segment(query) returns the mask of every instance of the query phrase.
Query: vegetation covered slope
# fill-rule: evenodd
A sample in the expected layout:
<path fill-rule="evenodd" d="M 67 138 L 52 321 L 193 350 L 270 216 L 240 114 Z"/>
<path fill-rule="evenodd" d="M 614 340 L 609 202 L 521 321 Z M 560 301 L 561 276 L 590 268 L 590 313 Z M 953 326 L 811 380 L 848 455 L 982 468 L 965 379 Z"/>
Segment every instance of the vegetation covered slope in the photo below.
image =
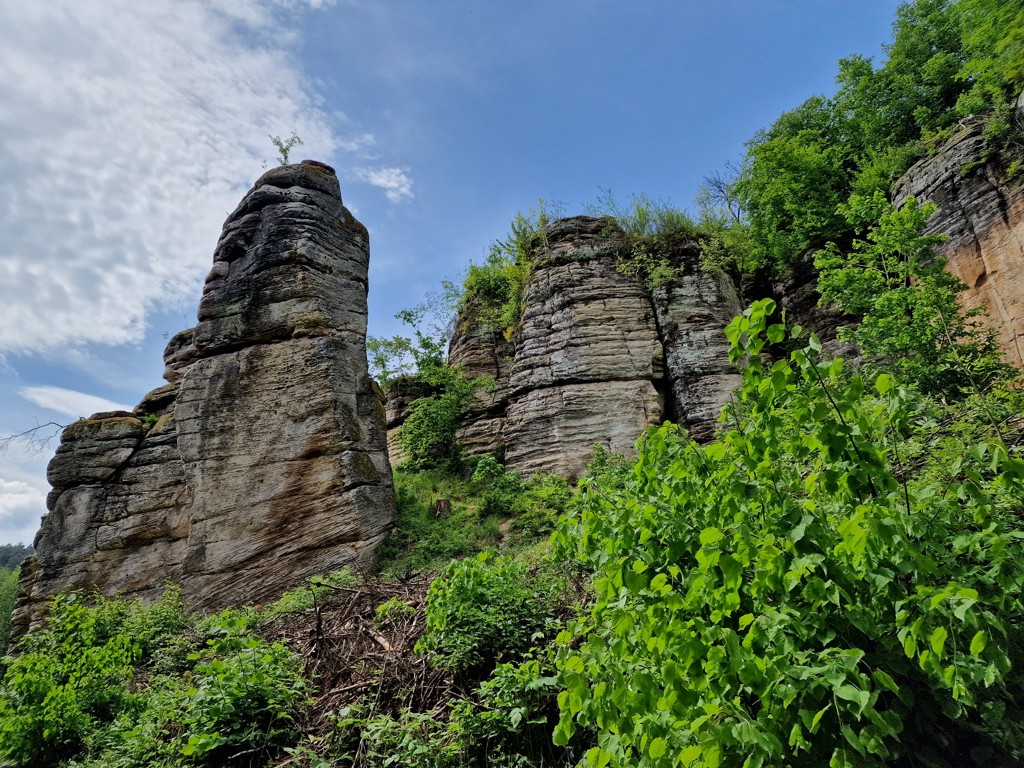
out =
<path fill-rule="evenodd" d="M 276 604 L 203 618 L 188 615 L 173 593 L 154 606 L 68 595 L 53 604 L 50 629 L 29 636 L 5 665 L 0 697 L 0 755 L 12 765 L 112 766 L 552 766 L 989 766 L 1019 766 L 1024 760 L 1024 554 L 1024 472 L 1020 384 L 955 300 L 959 286 L 946 275 L 919 230 L 930 209 L 913 201 L 896 211 L 886 199 L 891 180 L 960 120 L 980 115 L 993 147 L 1019 140 L 1010 104 L 1024 82 L 1024 5 L 1002 0 L 918 0 L 900 9 L 887 62 L 880 67 L 856 56 L 841 62 L 837 95 L 813 98 L 754 139 L 736 180 L 709 188 L 697 231 L 708 257 L 737 272 L 782 271 L 809 251 L 817 251 L 823 297 L 862 321 L 847 332 L 863 354 L 857 365 L 823 358 L 816 337 L 780 323 L 772 301 L 756 301 L 727 331 L 743 382 L 715 440 L 700 447 L 671 424 L 644 435 L 634 462 L 598 455 L 577 495 L 551 478 L 527 481 L 505 472 L 494 456 L 468 463 L 450 437 L 450 403 L 420 425 L 422 461 L 399 475 L 400 521 L 388 550 L 387 579 L 339 574 L 285 596 Z M 502 330 L 513 324 L 523 279 L 517 246 L 470 274 L 460 301 L 477 301 Z M 640 246 L 637 277 L 657 280 L 662 265 Z M 440 346 L 426 337 L 410 345 L 440 368 Z M 443 391 L 463 392 L 465 382 L 441 381 Z M 542 542 L 561 514 L 552 546 Z"/>

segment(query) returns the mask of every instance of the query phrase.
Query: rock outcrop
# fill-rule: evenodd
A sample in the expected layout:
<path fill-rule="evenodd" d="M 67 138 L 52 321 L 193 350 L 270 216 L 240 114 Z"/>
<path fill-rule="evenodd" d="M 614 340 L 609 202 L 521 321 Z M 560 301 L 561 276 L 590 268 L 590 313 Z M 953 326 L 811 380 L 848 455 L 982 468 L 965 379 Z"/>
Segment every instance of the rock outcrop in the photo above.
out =
<path fill-rule="evenodd" d="M 449 352 L 449 364 L 462 366 L 470 377 L 489 376 L 495 386 L 480 390 L 457 436 L 468 453 L 504 452 L 507 466 L 522 473 L 553 472 L 571 479 L 580 477 L 597 444 L 612 452 L 629 454 L 643 429 L 671 418 L 702 438 L 712 434 L 720 409 L 739 380 L 728 360 L 724 327 L 740 308 L 734 285 L 727 277 L 700 270 L 694 243 L 680 242 L 672 256 L 680 274 L 671 284 L 651 291 L 617 269 L 628 240 L 611 219 L 580 216 L 554 222 L 534 240 L 533 265 L 524 291 L 522 317 L 510 341 L 478 320 L 472 306 L 459 318 Z M 392 429 L 399 427 L 407 392 L 389 393 Z"/>
<path fill-rule="evenodd" d="M 653 308 L 642 285 L 616 271 L 617 254 L 624 243 L 609 219 L 578 217 L 558 221 L 543 231 L 523 297 L 523 314 L 515 336 L 514 356 L 508 380 L 509 399 L 504 433 L 507 465 L 522 473 L 551 472 L 574 478 L 582 472 L 596 443 L 613 452 L 628 452 L 646 426 L 661 422 L 665 416 L 663 400 L 654 383 L 664 377 L 664 352 L 659 341 Z"/>
<path fill-rule="evenodd" d="M 666 410 L 673 421 L 686 427 L 695 440 L 706 441 L 712 439 L 721 409 L 739 383 L 737 369 L 729 360 L 729 344 L 723 329 L 743 309 L 735 283 L 723 273 L 699 269 L 699 256 L 696 250 L 684 250 L 678 255 L 683 267 L 682 274 L 670 284 L 653 290 L 652 295 L 661 343 L 664 350 Z"/>
<path fill-rule="evenodd" d="M 383 405 L 368 376 L 365 348 L 368 234 L 343 205 L 334 169 L 306 160 L 266 172 L 226 221 L 199 307 L 199 325 L 172 338 L 165 353 L 165 385 L 148 394 L 134 412 L 102 413 L 68 426 L 49 469 L 48 511 L 36 540 L 36 556 L 23 570 L 14 622 L 18 633 L 38 619 L 48 597 L 63 589 L 80 588 L 145 597 L 159 592 L 167 581 L 180 584 L 187 599 L 206 608 L 269 600 L 313 574 L 365 562 L 393 525 L 395 503 L 385 438 Z"/>
<path fill-rule="evenodd" d="M 995 331 L 1007 362 L 1024 367 L 1024 201 L 1024 171 L 1010 172 L 1015 163 L 1018 170 L 1024 160 L 1020 154 L 999 153 L 988 157 L 981 120 L 963 124 L 937 153 L 918 162 L 896 183 L 893 202 L 901 206 L 909 196 L 934 203 L 938 208 L 927 224 L 927 234 L 944 233 L 950 238 L 936 250 L 947 260 L 947 269 L 968 287 L 960 296 L 965 308 L 985 307 L 988 317 L 985 323 Z"/>

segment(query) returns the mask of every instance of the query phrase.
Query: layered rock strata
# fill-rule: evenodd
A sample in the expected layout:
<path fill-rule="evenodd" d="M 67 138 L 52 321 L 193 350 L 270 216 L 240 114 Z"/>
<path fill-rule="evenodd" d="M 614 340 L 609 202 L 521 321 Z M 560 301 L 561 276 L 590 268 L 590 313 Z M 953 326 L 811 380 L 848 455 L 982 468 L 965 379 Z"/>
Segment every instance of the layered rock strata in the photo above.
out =
<path fill-rule="evenodd" d="M 574 480 L 581 475 L 597 444 L 612 452 L 630 454 L 643 429 L 669 419 L 685 425 L 696 437 L 710 437 L 722 406 L 739 379 L 729 362 L 724 327 L 740 307 L 735 288 L 727 277 L 700 270 L 693 243 L 680 243 L 673 257 L 680 274 L 670 285 L 651 291 L 616 268 L 629 243 L 611 219 L 581 217 L 559 220 L 544 230 L 534 242 L 533 264 L 524 292 L 522 317 L 510 340 L 480 323 L 471 307 L 459 319 L 449 352 L 449 364 L 463 366 L 469 376 L 489 376 L 495 386 L 480 390 L 457 436 L 469 453 L 504 452 L 507 466 L 523 473 L 553 472 Z M 401 424 L 401 396 L 389 395 L 396 429 Z"/>
<path fill-rule="evenodd" d="M 665 415 L 663 398 L 654 385 L 664 377 L 664 352 L 659 341 L 653 308 L 642 286 L 615 269 L 622 239 L 608 219 L 578 217 L 557 221 L 544 231 L 523 296 L 523 314 L 515 336 L 515 350 L 508 381 L 509 399 L 504 433 L 507 465 L 521 473 L 552 472 L 571 478 L 581 475 L 596 443 L 613 452 L 628 452 L 646 426 L 661 422 Z"/>
<path fill-rule="evenodd" d="M 729 360 L 729 344 L 724 332 L 726 325 L 743 309 L 736 286 L 724 273 L 700 270 L 698 252 L 692 248 L 678 254 L 683 269 L 679 277 L 670 284 L 653 290 L 652 296 L 661 344 L 664 350 L 666 410 L 673 421 L 686 427 L 695 440 L 706 441 L 713 437 L 720 410 L 740 382 L 736 367 Z"/>
<path fill-rule="evenodd" d="M 386 447 L 383 405 L 368 376 L 365 348 L 368 234 L 343 205 L 334 170 L 317 162 L 278 167 L 261 177 L 226 222 L 203 293 L 197 327 L 173 337 L 165 353 L 165 385 L 148 394 L 134 412 L 101 413 L 67 427 L 47 473 L 53 489 L 36 543 L 36 556 L 23 570 L 15 621 L 19 633 L 39 618 L 48 598 L 60 590 L 78 588 L 145 597 L 159 593 L 167 581 L 180 584 L 187 599 L 204 608 L 269 600 L 314 574 L 365 561 L 391 528 L 396 505 Z"/>
<path fill-rule="evenodd" d="M 918 162 L 896 183 L 893 202 L 901 206 L 909 196 L 934 203 L 938 208 L 927 224 L 927 234 L 946 234 L 950 238 L 935 250 L 946 259 L 948 270 L 967 286 L 960 299 L 966 308 L 984 307 L 987 311 L 986 325 L 996 332 L 1000 346 L 1008 362 L 1024 368 L 1024 196 L 1024 173 L 1019 170 L 1024 159 L 1021 154 L 1004 152 L 989 156 L 980 120 L 962 124 L 937 153 Z"/>

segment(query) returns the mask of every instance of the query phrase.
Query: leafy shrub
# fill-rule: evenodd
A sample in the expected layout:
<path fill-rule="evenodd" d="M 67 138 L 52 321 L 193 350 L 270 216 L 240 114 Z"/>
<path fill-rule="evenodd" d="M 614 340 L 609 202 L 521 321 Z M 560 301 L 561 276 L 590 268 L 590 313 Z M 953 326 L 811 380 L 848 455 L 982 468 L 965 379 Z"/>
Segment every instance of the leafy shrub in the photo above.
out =
<path fill-rule="evenodd" d="M 560 536 L 561 545 L 598 571 L 593 614 L 561 638 L 558 742 L 564 742 L 581 726 L 598 728 L 598 744 L 587 757 L 590 764 L 653 766 L 848 766 L 1017 764 L 1024 756 L 1018 676 L 1010 667 L 1022 644 L 1024 569 L 1020 510 L 1024 495 L 1024 462 L 995 437 L 967 446 L 936 475 L 904 462 L 901 444 L 916 438 L 906 393 L 887 375 L 878 375 L 871 392 L 861 376 L 844 374 L 841 361 L 818 361 L 816 338 L 770 366 L 759 357 L 766 343 L 785 341 L 784 326 L 767 324 L 775 304 L 759 301 L 728 327 L 734 361 L 747 361 L 732 429 L 706 448 L 688 441 L 672 426 L 648 432 L 628 479 L 588 492 L 583 512 Z"/>
<path fill-rule="evenodd" d="M 301 675 L 301 660 L 281 643 L 269 643 L 249 633 L 246 621 L 227 614 L 207 622 L 206 631 L 210 635 L 205 648 L 192 656 L 196 663 L 187 689 L 178 692 L 171 721 L 184 730 L 178 739 L 180 754 L 215 764 L 228 755 L 247 749 L 266 754 L 279 746 L 293 743 L 296 737 L 295 718 L 305 700 L 307 686 Z"/>
<path fill-rule="evenodd" d="M 556 700 L 558 685 L 553 664 L 542 651 L 542 658 L 531 658 L 519 664 L 507 663 L 499 664 L 477 689 L 473 698 L 467 698 L 455 703 L 449 719 L 463 744 L 464 764 L 499 764 L 528 766 L 541 765 L 574 765 L 581 755 L 557 747 L 552 743 L 551 734 L 558 717 Z M 500 764 L 496 758 L 504 757 L 507 762 Z"/>
<path fill-rule="evenodd" d="M 390 631 L 406 621 L 415 614 L 415 608 L 408 603 L 396 597 L 392 598 L 378 606 L 375 612 L 374 622 L 377 627 L 385 631 Z"/>
<path fill-rule="evenodd" d="M 445 363 L 446 337 L 449 323 L 448 315 L 450 311 L 446 304 L 446 299 L 442 297 L 435 300 L 429 299 L 416 307 L 400 311 L 394 316 L 412 329 L 413 337 L 402 336 L 386 337 L 368 337 L 366 343 L 369 371 L 385 392 L 389 390 L 392 383 L 400 379 L 414 377 L 444 367 Z"/>
<path fill-rule="evenodd" d="M 695 240 L 698 235 L 698 227 L 687 213 L 660 200 L 651 199 L 647 194 L 634 195 L 628 205 L 623 205 L 617 201 L 610 189 L 602 189 L 595 204 L 587 206 L 587 212 L 593 215 L 611 217 L 625 236 L 625 248 L 618 254 L 617 271 L 651 288 L 661 287 L 673 281 L 681 273 L 675 252 L 681 242 Z"/>
<path fill-rule="evenodd" d="M 516 472 L 504 469 L 491 454 L 487 454 L 479 459 L 472 478 L 472 485 L 482 493 L 482 513 L 503 518 L 513 518 L 509 527 L 523 539 L 534 539 L 553 530 L 558 517 L 565 512 L 573 497 L 572 489 L 562 477 L 549 474 L 538 474 L 524 480 Z"/>
<path fill-rule="evenodd" d="M 497 662 L 517 658 L 527 651 L 545 629 L 553 610 L 552 585 L 533 580 L 526 568 L 511 558 L 487 551 L 474 558 L 451 563 L 431 585 L 427 599 L 427 630 L 416 646 L 417 653 L 428 654 L 431 664 L 458 672 L 478 673 Z"/>
<path fill-rule="evenodd" d="M 456 439 L 456 432 L 461 423 L 461 417 L 471 402 L 476 388 L 486 384 L 485 378 L 469 380 L 461 369 L 442 366 L 434 369 L 419 372 L 418 377 L 430 386 L 434 393 L 414 400 L 408 408 L 406 417 L 397 432 L 397 439 L 407 454 L 402 464 L 410 469 L 423 469 L 441 467 L 454 471 L 462 464 L 462 450 Z"/>
<path fill-rule="evenodd" d="M 6 649 L 9 639 L 12 614 L 16 600 L 18 580 L 20 569 L 16 567 L 11 570 L 0 568 L 0 651 Z"/>
<path fill-rule="evenodd" d="M 260 616 L 252 609 L 233 610 L 202 621 L 190 629 L 178 591 L 170 590 L 153 605 L 70 594 L 58 596 L 52 605 L 49 628 L 28 635 L 19 646 L 20 655 L 10 661 L 0 694 L 0 756 L 27 766 L 51 766 L 75 757 L 76 764 L 115 768 L 141 766 L 222 765 L 226 756 L 244 752 L 260 760 L 296 739 L 295 717 L 305 703 L 306 687 L 298 658 L 279 643 L 268 643 L 251 633 Z"/>
<path fill-rule="evenodd" d="M 522 311 L 522 295 L 530 272 L 535 238 L 561 214 L 561 205 L 538 200 L 537 208 L 532 208 L 526 213 L 518 212 L 510 224 L 510 231 L 506 238 L 492 243 L 483 265 L 471 264 L 462 283 L 461 296 L 458 305 L 463 315 L 510 339 L 519 321 Z"/>
<path fill-rule="evenodd" d="M 91 605 L 81 594 L 71 593 L 56 597 L 51 607 L 49 628 L 26 636 L 18 647 L 19 655 L 9 662 L 0 693 L 0 755 L 23 765 L 48 765 L 82 751 L 89 735 L 100 726 L 111 722 L 133 702 L 127 686 L 136 665 L 155 653 L 162 640 L 182 628 L 179 596 L 173 591 L 153 605 L 97 598 Z"/>
<path fill-rule="evenodd" d="M 840 210 L 852 225 L 866 228 L 866 240 L 855 240 L 849 254 L 841 252 L 834 244 L 816 256 L 822 305 L 834 303 L 843 311 L 861 317 L 857 326 L 842 329 L 842 336 L 858 345 L 867 357 L 881 357 L 883 366 L 907 384 L 914 385 L 923 392 L 954 399 L 985 390 L 996 380 L 1009 376 L 1010 368 L 1000 360 L 993 333 L 982 329 L 975 320 L 982 310 L 963 311 L 956 295 L 966 287 L 945 269 L 945 261 L 934 254 L 933 247 L 944 240 L 943 236 L 919 234 L 936 207 L 931 203 L 920 205 L 912 197 L 897 211 L 879 191 L 869 199 L 855 195 Z"/>

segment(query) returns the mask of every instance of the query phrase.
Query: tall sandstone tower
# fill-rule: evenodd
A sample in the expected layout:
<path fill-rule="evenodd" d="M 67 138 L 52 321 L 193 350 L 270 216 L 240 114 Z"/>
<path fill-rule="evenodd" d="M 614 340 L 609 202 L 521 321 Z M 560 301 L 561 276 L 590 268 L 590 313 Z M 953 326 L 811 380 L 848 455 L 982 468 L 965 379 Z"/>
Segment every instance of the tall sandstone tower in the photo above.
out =
<path fill-rule="evenodd" d="M 383 408 L 367 373 L 366 345 L 368 233 L 343 205 L 334 169 L 314 161 L 275 168 L 262 176 L 226 221 L 203 292 L 197 326 L 173 337 L 165 353 L 165 385 L 150 392 L 133 412 L 100 413 L 66 427 L 47 473 L 52 489 L 33 557 L 23 567 L 14 624 L 18 635 L 40 618 L 50 597 L 71 587 L 145 597 L 157 595 L 167 582 L 180 584 L 187 599 L 206 608 L 269 600 L 313 574 L 365 562 L 393 525 L 395 500 L 385 438 Z"/>

